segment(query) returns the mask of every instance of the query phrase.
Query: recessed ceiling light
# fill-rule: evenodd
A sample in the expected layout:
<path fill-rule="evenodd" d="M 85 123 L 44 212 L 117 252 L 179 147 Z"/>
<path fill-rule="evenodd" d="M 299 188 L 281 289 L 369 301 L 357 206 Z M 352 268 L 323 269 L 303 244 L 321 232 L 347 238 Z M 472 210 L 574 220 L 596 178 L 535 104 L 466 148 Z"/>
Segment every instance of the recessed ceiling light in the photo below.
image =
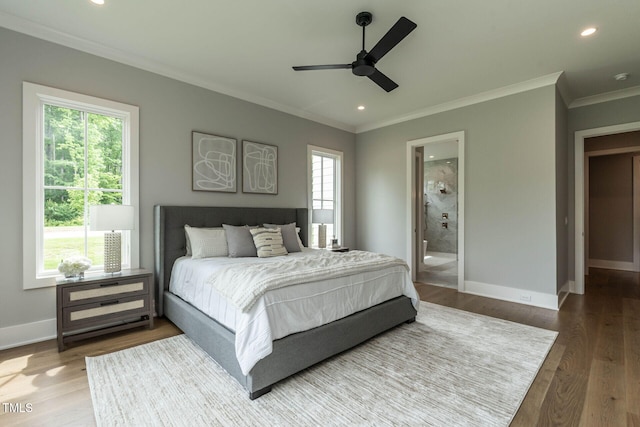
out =
<path fill-rule="evenodd" d="M 618 81 L 623 81 L 628 79 L 629 75 L 629 73 L 621 73 L 614 75 L 614 79 Z"/>
<path fill-rule="evenodd" d="M 431 159 L 435 158 L 435 156 L 433 155 L 429 155 L 430 160 Z"/>
<path fill-rule="evenodd" d="M 580 34 L 581 36 L 586 37 L 594 34 L 597 30 L 595 27 L 591 27 L 584 29 Z"/>
<path fill-rule="evenodd" d="M 356 108 L 359 110 L 364 110 L 365 108 L 365 106 L 364 105 L 360 105 Z"/>
<path fill-rule="evenodd" d="M 91 0 L 92 3 L 99 5 L 103 5 L 105 1 L 106 0 Z"/>

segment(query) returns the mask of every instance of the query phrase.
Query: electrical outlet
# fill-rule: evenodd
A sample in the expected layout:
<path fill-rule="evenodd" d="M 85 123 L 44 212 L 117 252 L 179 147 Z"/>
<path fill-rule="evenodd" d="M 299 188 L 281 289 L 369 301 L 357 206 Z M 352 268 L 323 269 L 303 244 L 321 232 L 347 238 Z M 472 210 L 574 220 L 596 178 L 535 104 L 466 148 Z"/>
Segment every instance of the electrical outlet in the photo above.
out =
<path fill-rule="evenodd" d="M 520 300 L 530 302 L 531 300 L 531 295 L 529 294 L 521 294 L 520 296 Z"/>

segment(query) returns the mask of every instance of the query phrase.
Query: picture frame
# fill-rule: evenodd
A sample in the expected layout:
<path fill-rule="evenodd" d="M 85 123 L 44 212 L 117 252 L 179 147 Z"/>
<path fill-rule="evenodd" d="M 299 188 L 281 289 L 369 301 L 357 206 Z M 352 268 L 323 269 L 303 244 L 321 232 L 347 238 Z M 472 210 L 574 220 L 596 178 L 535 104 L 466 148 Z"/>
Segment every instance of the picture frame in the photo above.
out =
<path fill-rule="evenodd" d="M 200 132 L 196 131 L 192 131 L 192 191 L 199 191 L 225 192 L 234 193 L 237 191 L 237 140 L 230 138 Z"/>
<path fill-rule="evenodd" d="M 278 195 L 278 147 L 273 145 L 243 140 L 242 166 L 243 170 L 243 193 L 252 193 Z"/>

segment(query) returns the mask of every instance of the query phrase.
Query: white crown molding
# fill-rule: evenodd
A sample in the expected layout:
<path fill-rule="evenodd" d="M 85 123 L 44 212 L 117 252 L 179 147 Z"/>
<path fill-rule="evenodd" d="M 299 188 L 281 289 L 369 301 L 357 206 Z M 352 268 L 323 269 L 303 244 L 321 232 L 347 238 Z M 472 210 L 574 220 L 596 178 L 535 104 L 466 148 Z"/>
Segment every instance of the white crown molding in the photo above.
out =
<path fill-rule="evenodd" d="M 560 94 L 566 108 L 568 108 L 572 101 L 566 75 L 563 71 L 557 81 L 556 85 L 558 89 L 559 94 Z"/>
<path fill-rule="evenodd" d="M 349 132 L 354 133 L 356 128 L 347 124 L 291 107 L 260 97 L 212 83 L 164 65 L 138 57 L 134 55 L 115 49 L 53 29 L 44 26 L 0 11 L 0 26 L 18 32 L 108 59 L 200 87 L 265 107 Z"/>
<path fill-rule="evenodd" d="M 518 83 L 499 88 L 456 100 L 429 107 L 392 119 L 363 125 L 356 128 L 356 133 L 360 133 L 416 119 L 451 110 L 472 105 L 539 88 L 551 85 L 555 85 L 563 72 L 557 72 L 548 75 Z"/>
<path fill-rule="evenodd" d="M 630 88 L 613 91 L 591 96 L 575 99 L 569 106 L 570 109 L 606 102 L 612 101 L 629 97 L 636 96 L 640 95 L 640 86 L 635 86 Z"/>

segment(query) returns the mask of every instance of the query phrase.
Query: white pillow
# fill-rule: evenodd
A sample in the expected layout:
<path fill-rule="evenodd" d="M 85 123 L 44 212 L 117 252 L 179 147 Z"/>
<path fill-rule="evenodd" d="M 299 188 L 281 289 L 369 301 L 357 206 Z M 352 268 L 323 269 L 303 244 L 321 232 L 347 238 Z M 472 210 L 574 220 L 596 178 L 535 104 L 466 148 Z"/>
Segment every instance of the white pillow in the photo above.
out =
<path fill-rule="evenodd" d="M 257 250 L 257 254 L 259 258 L 267 257 L 282 256 L 288 254 L 286 247 L 284 245 L 281 230 L 278 228 L 256 228 L 249 230 L 253 238 L 254 243 Z"/>
<path fill-rule="evenodd" d="M 187 242 L 187 255 L 190 248 L 191 256 L 195 259 L 213 257 L 224 257 L 228 256 L 228 249 L 226 235 L 223 228 L 197 228 L 184 225 Z"/>

